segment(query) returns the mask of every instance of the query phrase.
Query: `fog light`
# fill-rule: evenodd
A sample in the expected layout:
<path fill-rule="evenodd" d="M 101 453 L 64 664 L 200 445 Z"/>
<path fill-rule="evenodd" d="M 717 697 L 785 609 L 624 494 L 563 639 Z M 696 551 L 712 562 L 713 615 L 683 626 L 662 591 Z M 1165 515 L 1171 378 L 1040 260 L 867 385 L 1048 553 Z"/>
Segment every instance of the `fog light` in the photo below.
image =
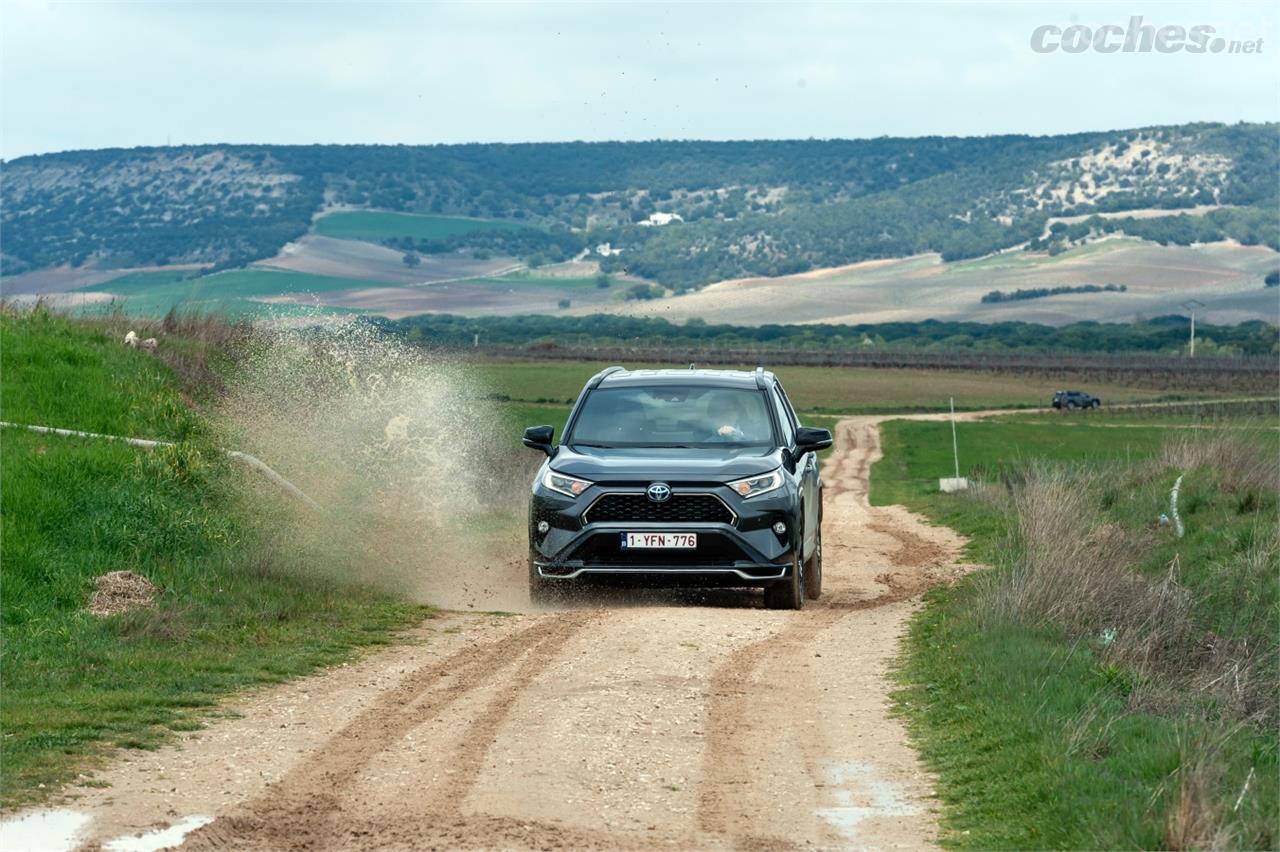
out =
<path fill-rule="evenodd" d="M 775 523 L 772 527 L 772 529 L 776 534 L 780 536 L 785 534 L 787 530 L 786 524 L 780 521 Z"/>
<path fill-rule="evenodd" d="M 539 534 L 545 534 L 549 531 L 550 527 L 549 523 L 544 520 L 539 521 L 536 528 Z"/>

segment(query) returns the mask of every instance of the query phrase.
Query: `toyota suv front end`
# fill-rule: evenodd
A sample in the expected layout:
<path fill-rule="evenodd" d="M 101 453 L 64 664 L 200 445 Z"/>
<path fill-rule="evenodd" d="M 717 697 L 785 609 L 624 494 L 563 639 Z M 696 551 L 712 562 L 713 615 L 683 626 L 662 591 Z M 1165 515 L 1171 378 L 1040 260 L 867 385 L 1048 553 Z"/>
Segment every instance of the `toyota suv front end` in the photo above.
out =
<path fill-rule="evenodd" d="M 830 432 L 800 426 L 784 390 L 771 373 L 703 370 L 625 370 L 615 366 L 596 375 L 587 384 L 572 411 L 558 446 L 550 426 L 533 427 L 525 431 L 524 443 L 548 454 L 535 476 L 529 510 L 529 577 L 531 597 L 542 602 L 579 582 L 622 578 L 650 584 L 764 587 L 766 606 L 798 609 L 821 592 L 821 484 L 815 452 L 831 445 Z"/>

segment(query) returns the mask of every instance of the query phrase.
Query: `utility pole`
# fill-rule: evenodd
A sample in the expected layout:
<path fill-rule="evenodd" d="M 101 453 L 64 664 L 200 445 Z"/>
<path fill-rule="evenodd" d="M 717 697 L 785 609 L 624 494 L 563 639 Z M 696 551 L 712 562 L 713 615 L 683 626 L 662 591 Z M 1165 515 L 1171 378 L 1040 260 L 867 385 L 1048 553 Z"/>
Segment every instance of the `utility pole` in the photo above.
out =
<path fill-rule="evenodd" d="M 1193 299 L 1186 302 L 1182 303 L 1182 307 L 1190 312 L 1190 329 L 1189 352 L 1189 357 L 1194 358 L 1195 352 L 1195 312 L 1197 307 L 1204 308 L 1205 304 L 1197 300 Z"/>

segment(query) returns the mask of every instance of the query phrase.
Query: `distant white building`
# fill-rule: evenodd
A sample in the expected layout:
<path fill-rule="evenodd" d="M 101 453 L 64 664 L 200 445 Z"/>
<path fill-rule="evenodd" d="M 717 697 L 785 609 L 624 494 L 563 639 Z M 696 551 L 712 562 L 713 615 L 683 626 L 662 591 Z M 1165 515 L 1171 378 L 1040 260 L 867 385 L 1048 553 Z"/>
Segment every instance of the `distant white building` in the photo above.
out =
<path fill-rule="evenodd" d="M 683 222 L 682 217 L 678 213 L 663 212 L 659 211 L 653 213 L 645 220 L 639 222 L 638 225 L 648 227 L 669 225 L 673 222 Z"/>
<path fill-rule="evenodd" d="M 594 249 L 595 254 L 604 257 L 618 255 L 622 253 L 622 248 L 613 248 L 610 243 L 606 242 L 596 245 Z"/>

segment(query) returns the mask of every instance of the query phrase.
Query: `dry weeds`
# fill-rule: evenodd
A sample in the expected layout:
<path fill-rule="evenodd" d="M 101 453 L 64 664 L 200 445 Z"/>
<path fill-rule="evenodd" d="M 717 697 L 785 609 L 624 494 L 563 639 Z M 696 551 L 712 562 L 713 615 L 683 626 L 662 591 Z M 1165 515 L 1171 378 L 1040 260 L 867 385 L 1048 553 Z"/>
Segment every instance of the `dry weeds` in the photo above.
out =
<path fill-rule="evenodd" d="M 133 572 L 122 570 L 107 573 L 96 578 L 94 591 L 91 596 L 88 609 L 94 616 L 103 617 L 114 615 L 152 606 L 160 589 L 144 577 Z"/>

